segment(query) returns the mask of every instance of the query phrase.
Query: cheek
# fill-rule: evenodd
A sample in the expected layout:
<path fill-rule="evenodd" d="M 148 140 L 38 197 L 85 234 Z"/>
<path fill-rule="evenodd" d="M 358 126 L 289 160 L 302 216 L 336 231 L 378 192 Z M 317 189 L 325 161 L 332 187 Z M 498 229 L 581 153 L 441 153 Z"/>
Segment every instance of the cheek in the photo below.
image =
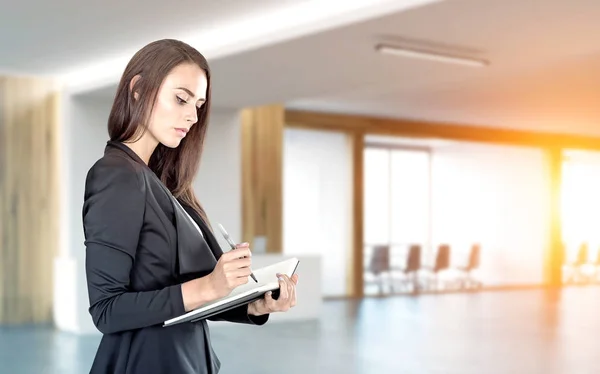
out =
<path fill-rule="evenodd" d="M 150 129 L 155 135 L 159 135 L 159 133 L 171 128 L 176 124 L 177 120 L 178 112 L 177 103 L 173 103 L 172 100 L 158 99 L 154 108 L 152 116 L 150 123 Z"/>

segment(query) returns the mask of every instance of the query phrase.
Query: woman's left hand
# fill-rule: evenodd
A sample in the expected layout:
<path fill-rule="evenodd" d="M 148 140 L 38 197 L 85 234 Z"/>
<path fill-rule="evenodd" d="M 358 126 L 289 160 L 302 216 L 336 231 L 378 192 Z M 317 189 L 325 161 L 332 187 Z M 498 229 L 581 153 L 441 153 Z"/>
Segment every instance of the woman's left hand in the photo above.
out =
<path fill-rule="evenodd" d="M 285 312 L 296 305 L 296 287 L 298 280 L 298 275 L 294 274 L 291 278 L 283 274 L 278 275 L 280 290 L 279 296 L 276 300 L 272 298 L 272 293 L 270 292 L 266 293 L 264 298 L 249 304 L 248 311 L 249 314 L 258 316 L 261 315 L 276 312 Z"/>

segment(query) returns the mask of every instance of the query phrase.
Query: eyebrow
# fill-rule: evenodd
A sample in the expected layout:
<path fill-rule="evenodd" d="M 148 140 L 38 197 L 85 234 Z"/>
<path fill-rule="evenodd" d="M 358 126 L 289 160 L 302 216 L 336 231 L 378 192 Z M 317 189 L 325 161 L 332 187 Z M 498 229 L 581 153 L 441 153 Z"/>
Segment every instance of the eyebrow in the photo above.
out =
<path fill-rule="evenodd" d="M 175 89 L 179 89 L 184 91 L 188 94 L 193 97 L 195 97 L 194 93 L 188 89 L 184 87 L 178 87 Z M 201 101 L 203 102 L 206 100 L 203 98 L 202 98 L 197 101 Z"/>

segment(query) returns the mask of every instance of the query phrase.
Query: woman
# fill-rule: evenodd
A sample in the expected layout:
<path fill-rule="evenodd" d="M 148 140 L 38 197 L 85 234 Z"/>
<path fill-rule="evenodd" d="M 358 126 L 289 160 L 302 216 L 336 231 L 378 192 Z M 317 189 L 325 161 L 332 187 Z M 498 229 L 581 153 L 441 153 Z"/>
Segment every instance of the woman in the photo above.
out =
<path fill-rule="evenodd" d="M 206 321 L 162 327 L 163 322 L 228 294 L 233 288 L 247 282 L 251 269 L 251 255 L 248 244 L 239 245 L 236 249 L 223 254 L 212 232 L 205 214 L 193 192 L 192 183 L 199 165 L 210 109 L 210 70 L 204 57 L 189 45 L 175 40 L 161 40 L 147 45 L 132 57 L 122 76 L 108 121 L 109 140 L 104 155 L 89 170 L 86 180 L 83 217 L 86 251 L 86 271 L 90 306 L 89 311 L 97 328 L 104 334 L 91 369 L 91 373 L 131 374 L 176 373 L 218 373 L 221 363 L 212 349 Z M 280 296 L 276 301 L 269 295 L 246 306 L 225 312 L 210 319 L 260 325 L 267 322 L 269 313 L 287 310 L 295 305 L 296 275 L 292 279 L 280 276 Z"/>

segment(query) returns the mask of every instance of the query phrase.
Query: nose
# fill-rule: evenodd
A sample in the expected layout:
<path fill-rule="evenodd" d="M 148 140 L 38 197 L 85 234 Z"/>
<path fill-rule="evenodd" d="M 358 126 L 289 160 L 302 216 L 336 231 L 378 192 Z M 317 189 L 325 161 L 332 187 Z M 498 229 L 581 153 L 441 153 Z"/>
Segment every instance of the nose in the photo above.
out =
<path fill-rule="evenodd" d="M 192 124 L 196 123 L 198 119 L 198 116 L 197 109 L 194 105 L 186 114 L 186 121 L 191 123 Z"/>

